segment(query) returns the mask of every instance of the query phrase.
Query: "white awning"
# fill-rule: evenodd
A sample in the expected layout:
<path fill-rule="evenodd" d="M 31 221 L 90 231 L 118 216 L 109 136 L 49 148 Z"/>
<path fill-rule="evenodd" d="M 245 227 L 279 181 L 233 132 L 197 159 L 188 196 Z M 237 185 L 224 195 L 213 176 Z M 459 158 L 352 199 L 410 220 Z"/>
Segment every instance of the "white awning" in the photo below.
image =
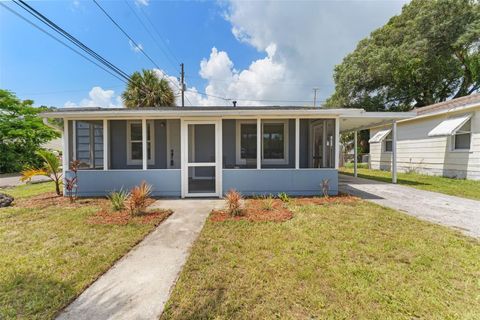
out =
<path fill-rule="evenodd" d="M 388 130 L 381 130 L 376 133 L 371 139 L 370 137 L 369 143 L 378 143 L 384 140 L 388 135 L 391 131 L 391 129 L 386 129 Z"/>
<path fill-rule="evenodd" d="M 454 135 L 472 116 L 472 114 L 466 114 L 468 115 L 463 115 L 459 117 L 450 118 L 443 121 L 429 132 L 428 135 L 429 137 Z"/>

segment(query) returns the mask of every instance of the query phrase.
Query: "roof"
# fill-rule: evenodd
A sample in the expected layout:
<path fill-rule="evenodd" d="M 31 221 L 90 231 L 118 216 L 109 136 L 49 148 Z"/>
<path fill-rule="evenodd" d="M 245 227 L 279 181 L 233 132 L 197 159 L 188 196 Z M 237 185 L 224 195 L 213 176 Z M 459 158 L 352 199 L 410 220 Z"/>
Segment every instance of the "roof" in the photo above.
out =
<path fill-rule="evenodd" d="M 422 115 L 442 113 L 450 111 L 453 109 L 461 107 L 467 107 L 480 106 L 480 93 L 474 94 L 458 98 L 443 102 L 438 103 L 415 109 L 418 116 Z"/>
<path fill-rule="evenodd" d="M 202 117 L 239 118 L 253 118 L 257 117 L 270 118 L 282 117 L 297 118 L 340 118 L 340 131 L 349 131 L 389 123 L 395 120 L 406 119 L 416 115 L 412 112 L 367 112 L 362 109 L 332 109 L 315 107 L 281 106 L 239 107 L 211 106 L 213 107 L 172 107 L 140 108 L 62 108 L 41 113 L 41 117 L 50 118 L 81 119 L 113 119 L 158 118 Z"/>

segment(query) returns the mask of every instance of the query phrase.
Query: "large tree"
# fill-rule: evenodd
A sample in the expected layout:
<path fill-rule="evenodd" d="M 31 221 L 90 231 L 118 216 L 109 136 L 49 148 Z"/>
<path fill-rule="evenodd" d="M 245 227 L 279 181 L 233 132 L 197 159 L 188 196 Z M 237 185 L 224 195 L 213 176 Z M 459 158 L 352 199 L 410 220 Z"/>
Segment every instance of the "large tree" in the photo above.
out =
<path fill-rule="evenodd" d="M 476 0 L 415 0 L 404 6 L 400 15 L 394 17 L 384 26 L 376 30 L 367 38 L 360 41 L 355 50 L 344 58 L 343 62 L 335 67 L 334 78 L 336 86 L 335 92 L 326 103 L 331 107 L 360 107 L 369 110 L 408 110 L 414 107 L 419 107 L 470 94 L 478 91 L 480 87 L 480 3 Z"/>
<path fill-rule="evenodd" d="M 32 100 L 20 100 L 12 93 L 8 91 L 0 89 L 0 173 L 11 172 L 18 172 L 26 166 L 31 166 L 35 167 L 41 164 L 41 159 L 36 152 L 41 149 L 42 144 L 55 138 L 60 137 L 60 133 L 45 125 L 40 117 L 38 116 L 39 112 L 46 110 L 46 107 L 35 108 Z"/>
<path fill-rule="evenodd" d="M 122 96 L 124 104 L 127 108 L 146 107 L 152 107 L 175 106 L 175 95 L 170 87 L 167 79 L 158 77 L 157 73 L 153 70 L 147 70 L 143 69 L 142 73 L 138 72 L 134 72 L 130 78 L 126 89 L 123 93 Z"/>

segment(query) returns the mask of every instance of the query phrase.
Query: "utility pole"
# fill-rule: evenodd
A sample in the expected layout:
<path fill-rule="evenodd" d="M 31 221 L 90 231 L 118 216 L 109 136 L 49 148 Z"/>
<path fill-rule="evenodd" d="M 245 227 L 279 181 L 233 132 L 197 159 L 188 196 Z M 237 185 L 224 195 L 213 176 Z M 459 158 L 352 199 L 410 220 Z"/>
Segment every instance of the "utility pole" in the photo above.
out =
<path fill-rule="evenodd" d="M 184 107 L 184 95 L 185 91 L 184 76 L 184 63 L 182 63 L 180 64 L 181 68 L 181 75 L 180 73 L 181 79 L 181 95 L 182 107 Z"/>
<path fill-rule="evenodd" d="M 317 91 L 320 89 L 318 88 L 313 88 L 314 94 L 313 106 L 316 107 L 316 101 Z"/>

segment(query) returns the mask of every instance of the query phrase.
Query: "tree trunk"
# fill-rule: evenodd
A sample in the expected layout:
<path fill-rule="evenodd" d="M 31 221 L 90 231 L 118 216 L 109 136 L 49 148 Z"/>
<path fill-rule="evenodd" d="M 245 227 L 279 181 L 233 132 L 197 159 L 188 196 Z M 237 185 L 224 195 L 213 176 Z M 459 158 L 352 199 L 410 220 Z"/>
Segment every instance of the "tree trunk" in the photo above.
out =
<path fill-rule="evenodd" d="M 55 182 L 56 194 L 60 196 L 62 195 L 60 191 L 60 184 L 58 180 L 55 180 Z"/>

